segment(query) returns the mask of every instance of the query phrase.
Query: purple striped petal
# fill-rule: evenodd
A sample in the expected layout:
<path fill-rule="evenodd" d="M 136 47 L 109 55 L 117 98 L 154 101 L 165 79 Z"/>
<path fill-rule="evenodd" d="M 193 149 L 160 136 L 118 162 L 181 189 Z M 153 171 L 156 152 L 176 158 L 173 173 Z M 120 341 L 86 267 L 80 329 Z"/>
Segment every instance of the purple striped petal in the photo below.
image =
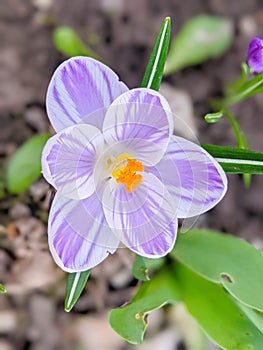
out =
<path fill-rule="evenodd" d="M 155 167 L 146 169 L 154 173 L 163 182 L 176 203 L 180 202 L 177 214 L 178 218 L 185 218 L 199 215 L 209 210 L 217 204 L 222 199 L 226 192 L 227 188 L 227 179 L 224 171 L 215 159 L 199 146 L 182 138 L 173 136 L 170 142 L 166 153 L 161 161 Z"/>
<path fill-rule="evenodd" d="M 160 180 L 153 175 L 148 173 L 143 173 L 143 182 L 138 188 L 130 193 L 126 192 L 125 185 L 117 184 L 114 180 L 110 180 L 103 194 L 103 208 L 107 222 L 114 233 L 127 247 L 140 255 L 151 258 L 155 258 L 163 256 L 170 252 L 174 245 L 177 233 L 177 219 L 175 215 L 176 211 L 172 198 Z"/>
<path fill-rule="evenodd" d="M 49 244 L 51 252 L 56 263 L 64 270 L 68 272 L 75 272 L 87 270 L 95 266 L 105 259 L 109 253 L 114 253 L 119 244 L 119 241 L 107 225 L 101 204 L 97 197 L 96 192 L 90 197 L 81 201 L 72 200 L 68 198 L 56 194 L 50 212 L 48 227 Z"/>
<path fill-rule="evenodd" d="M 104 117 L 105 110 L 114 100 L 128 89 L 126 85 L 119 81 L 118 76 L 109 68 L 105 65 L 91 58 L 85 57 L 74 57 L 66 61 L 59 66 L 55 72 L 51 80 L 48 88 L 46 101 L 47 107 L 47 112 L 52 125 L 57 132 L 75 124 L 82 122 L 96 126 L 101 130 Z"/>
<path fill-rule="evenodd" d="M 61 194 L 73 199 L 82 199 L 88 197 L 94 192 L 95 188 L 93 173 L 96 162 L 96 158 L 103 148 L 104 142 L 102 135 L 98 129 L 93 126 L 84 124 L 80 124 L 68 128 L 57 134 L 48 140 L 44 148 L 42 155 L 42 168 L 43 174 L 47 181 L 51 183 Z"/>
<path fill-rule="evenodd" d="M 120 142 L 126 145 L 130 152 L 136 154 L 136 158 L 140 159 L 145 163 L 153 165 L 159 161 L 165 152 L 168 145 L 171 134 L 173 130 L 173 120 L 169 105 L 165 99 L 156 91 L 144 88 L 139 88 L 128 91 L 116 99 L 111 105 L 107 111 L 103 125 L 103 133 L 108 144 L 112 145 Z"/>

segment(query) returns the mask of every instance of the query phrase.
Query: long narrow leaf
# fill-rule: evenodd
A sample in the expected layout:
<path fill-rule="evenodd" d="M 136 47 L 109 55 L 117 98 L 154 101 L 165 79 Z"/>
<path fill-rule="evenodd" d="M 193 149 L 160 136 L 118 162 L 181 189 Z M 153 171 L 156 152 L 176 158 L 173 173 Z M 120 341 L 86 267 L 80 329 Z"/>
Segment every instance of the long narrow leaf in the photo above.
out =
<path fill-rule="evenodd" d="M 162 79 L 164 67 L 167 56 L 170 37 L 171 24 L 170 17 L 166 17 L 163 23 L 159 33 L 157 37 L 156 42 L 150 57 L 141 85 L 143 87 L 152 88 L 150 89 L 158 90 Z"/>
<path fill-rule="evenodd" d="M 66 289 L 66 293 L 64 307 L 65 311 L 70 312 L 73 307 L 79 298 L 87 282 L 91 270 L 86 271 L 74 273 L 69 273 L 68 276 Z"/>
<path fill-rule="evenodd" d="M 240 174 L 263 174 L 263 153 L 256 152 L 249 150 L 243 150 L 229 147 L 212 145 L 201 145 L 206 150 L 220 163 L 223 168 L 227 173 Z"/>
<path fill-rule="evenodd" d="M 215 123 L 221 120 L 221 119 L 224 115 L 223 110 L 218 111 L 213 113 L 210 113 L 206 114 L 204 118 L 207 123 Z"/>
<path fill-rule="evenodd" d="M 263 73 L 257 75 L 243 85 L 242 86 L 239 91 L 231 96 L 229 96 L 223 101 L 223 105 L 227 107 L 237 103 L 253 95 L 263 92 Z"/>
<path fill-rule="evenodd" d="M 228 95 L 232 95 L 241 90 L 245 83 L 246 83 L 250 73 L 251 73 L 251 68 L 246 64 L 248 63 L 243 62 L 241 65 L 241 72 L 242 72 L 240 77 L 234 81 L 228 86 L 227 87 L 226 94 Z"/>

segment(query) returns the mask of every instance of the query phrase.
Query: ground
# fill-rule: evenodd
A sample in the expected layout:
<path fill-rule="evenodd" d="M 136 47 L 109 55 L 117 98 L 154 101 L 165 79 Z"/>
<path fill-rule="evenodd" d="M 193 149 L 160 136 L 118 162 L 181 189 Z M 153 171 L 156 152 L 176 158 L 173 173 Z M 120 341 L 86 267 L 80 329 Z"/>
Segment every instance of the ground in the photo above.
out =
<path fill-rule="evenodd" d="M 187 68 L 164 79 L 171 89 L 176 88 L 172 102 L 176 106 L 182 104 L 181 96 L 186 97 L 182 110 L 194 108 L 194 118 L 190 127 L 197 130 L 199 142 L 234 146 L 235 142 L 228 124 L 225 120 L 215 125 L 208 125 L 203 120 L 203 115 L 209 111 L 209 100 L 222 94 L 223 87 L 239 75 L 241 62 L 245 60 L 247 44 L 254 35 L 263 36 L 263 9 L 261 0 L 184 0 L 134 0 L 130 2 L 122 0 L 77 0 L 73 3 L 65 0 L 3 0 L 0 5 L 0 33 L 1 43 L 0 66 L 0 197 L 1 224 L 0 241 L 0 281 L 6 285 L 9 293 L 0 297 L 0 350 L 23 349 L 51 350 L 56 349 L 75 349 L 78 345 L 85 349 L 125 349 L 130 348 L 112 332 L 107 324 L 107 310 L 128 301 L 135 291 L 134 282 L 130 272 L 133 256 L 123 249 L 95 269 L 84 294 L 71 314 L 63 312 L 63 300 L 65 288 L 65 274 L 56 267 L 51 258 L 47 246 L 46 223 L 53 192 L 43 179 L 38 180 L 28 191 L 16 196 L 8 194 L 5 188 L 5 173 L 8 160 L 20 145 L 35 133 L 52 132 L 45 110 L 45 95 L 49 80 L 55 69 L 66 57 L 56 51 L 52 41 L 52 34 L 55 27 L 62 25 L 72 26 L 86 43 L 90 45 L 121 78 L 129 87 L 139 86 L 157 33 L 164 17 L 168 15 L 172 18 L 172 37 L 178 31 L 185 21 L 195 15 L 202 13 L 225 16 L 233 20 L 235 31 L 234 41 L 229 51 L 220 58 L 194 67 Z M 229 180 L 229 190 L 224 200 L 212 211 L 201 218 L 199 226 L 220 230 L 239 236 L 263 249 L 262 227 L 263 221 L 262 193 L 263 189 L 263 177 L 254 175 L 250 190 L 245 189 L 240 176 L 230 175 Z M 236 106 L 233 110 L 246 134 L 250 148 L 263 152 L 263 105 L 262 94 Z M 148 338 L 158 333 L 153 343 L 150 339 L 142 348 L 163 349 L 165 339 L 167 349 L 175 349 L 179 336 L 164 319 L 161 311 L 151 326 Z"/>

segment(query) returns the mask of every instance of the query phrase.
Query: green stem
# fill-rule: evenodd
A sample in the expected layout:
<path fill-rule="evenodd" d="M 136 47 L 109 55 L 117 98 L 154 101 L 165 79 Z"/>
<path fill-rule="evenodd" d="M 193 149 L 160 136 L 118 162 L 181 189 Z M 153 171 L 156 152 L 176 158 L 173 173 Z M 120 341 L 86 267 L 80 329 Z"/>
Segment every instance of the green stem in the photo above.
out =
<path fill-rule="evenodd" d="M 233 115 L 229 110 L 225 109 L 224 112 L 225 115 L 229 121 L 236 138 L 238 146 L 238 148 L 243 149 L 248 149 L 248 144 L 244 134 L 239 124 L 236 119 Z M 243 174 L 243 181 L 246 188 L 248 188 L 250 187 L 251 179 L 251 175 L 249 174 Z"/>
<path fill-rule="evenodd" d="M 247 141 L 241 128 L 240 127 L 240 126 L 236 119 L 230 111 L 226 109 L 224 109 L 224 113 L 227 118 L 229 121 L 233 131 L 235 135 L 236 141 L 237 139 L 238 148 L 244 149 L 248 149 L 248 146 Z"/>

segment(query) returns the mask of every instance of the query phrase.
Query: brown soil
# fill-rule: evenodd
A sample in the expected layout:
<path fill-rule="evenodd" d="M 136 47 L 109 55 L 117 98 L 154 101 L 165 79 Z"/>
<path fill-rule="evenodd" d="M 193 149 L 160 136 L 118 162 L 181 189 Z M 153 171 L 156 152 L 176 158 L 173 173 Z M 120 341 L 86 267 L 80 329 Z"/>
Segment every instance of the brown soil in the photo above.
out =
<path fill-rule="evenodd" d="M 0 3 L 0 36 L 1 40 L 0 69 L 0 212 L 0 246 L 0 281 L 9 286 L 9 293 L 0 297 L 0 349 L 65 349 L 75 349 L 78 345 L 88 349 L 125 349 L 125 344 L 108 329 L 106 312 L 111 307 L 116 307 L 129 300 L 134 291 L 134 281 L 130 274 L 132 258 L 129 254 L 120 252 L 95 269 L 85 293 L 71 314 L 66 314 L 63 310 L 65 275 L 55 267 L 47 248 L 46 225 L 52 191 L 42 178 L 32 185 L 29 190 L 18 196 L 10 196 L 5 189 L 5 171 L 8 160 L 22 143 L 36 133 L 49 132 L 51 128 L 45 110 L 45 94 L 49 80 L 57 65 L 66 58 L 56 51 L 52 42 L 52 33 L 55 27 L 62 25 L 72 26 L 78 33 L 130 87 L 139 86 L 156 35 L 164 17 L 168 15 L 172 17 L 172 35 L 174 35 L 185 21 L 196 14 L 205 13 L 230 17 L 234 21 L 235 37 L 232 48 L 218 60 L 211 60 L 201 65 L 185 69 L 165 79 L 169 83 L 188 92 L 194 104 L 200 142 L 235 146 L 234 138 L 227 122 L 223 121 L 215 125 L 208 125 L 203 120 L 203 115 L 209 111 L 209 99 L 220 96 L 224 86 L 239 75 L 241 62 L 245 59 L 247 45 L 253 35 L 263 36 L 263 9 L 261 0 L 184 0 L 134 0 L 130 2 L 122 0 L 77 0 L 73 2 L 64 0 L 5 0 Z M 262 229 L 263 225 L 263 177 L 254 175 L 250 190 L 245 190 L 241 176 L 229 176 L 229 190 L 225 198 L 199 225 L 238 235 L 263 249 Z M 236 106 L 233 110 L 246 134 L 251 149 L 263 152 L 263 109 L 262 94 Z M 97 339 L 105 336 L 105 342 Z"/>

